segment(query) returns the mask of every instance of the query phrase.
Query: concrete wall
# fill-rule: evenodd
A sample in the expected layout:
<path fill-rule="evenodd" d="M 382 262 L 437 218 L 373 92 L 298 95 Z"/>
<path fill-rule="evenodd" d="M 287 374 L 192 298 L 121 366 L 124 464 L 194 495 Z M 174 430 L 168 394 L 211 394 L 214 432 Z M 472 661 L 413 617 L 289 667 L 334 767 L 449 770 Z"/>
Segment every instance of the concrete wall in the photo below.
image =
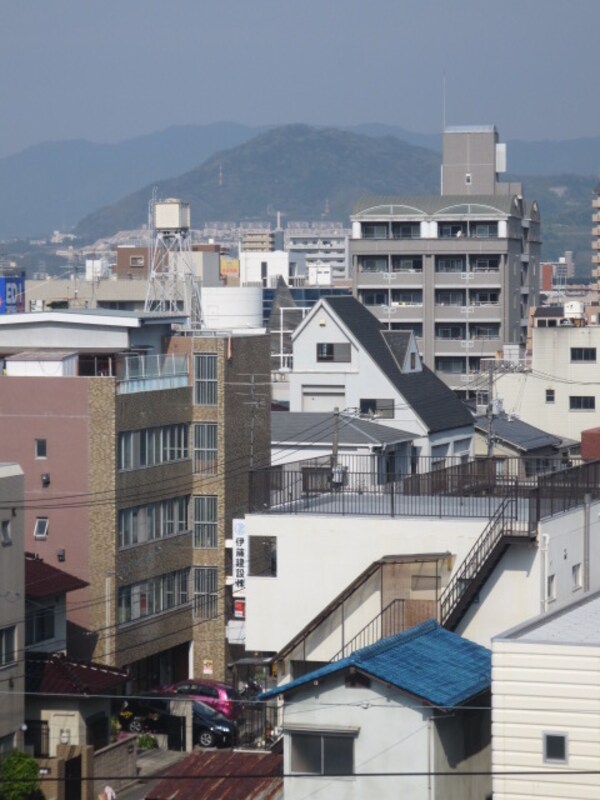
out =
<path fill-rule="evenodd" d="M 253 515 L 246 516 L 247 535 L 272 536 L 277 539 L 277 577 L 248 577 L 246 584 L 247 613 L 246 648 L 251 651 L 278 651 L 364 570 L 376 560 L 386 555 L 438 553 L 448 551 L 455 556 L 454 567 L 461 562 L 485 526 L 488 520 L 460 519 L 445 520 L 426 518 L 406 518 L 398 519 L 373 517 L 301 515 Z"/>
<path fill-rule="evenodd" d="M 24 722 L 24 662 L 25 628 L 23 622 L 25 616 L 23 503 L 24 481 L 22 470 L 17 464 L 0 463 L 0 522 L 8 523 L 8 540 L 0 539 L 0 592 L 2 596 L 0 603 L 0 629 L 15 627 L 15 661 L 2 667 L 0 671 L 0 758 L 9 753 L 18 743 L 20 725 Z"/>

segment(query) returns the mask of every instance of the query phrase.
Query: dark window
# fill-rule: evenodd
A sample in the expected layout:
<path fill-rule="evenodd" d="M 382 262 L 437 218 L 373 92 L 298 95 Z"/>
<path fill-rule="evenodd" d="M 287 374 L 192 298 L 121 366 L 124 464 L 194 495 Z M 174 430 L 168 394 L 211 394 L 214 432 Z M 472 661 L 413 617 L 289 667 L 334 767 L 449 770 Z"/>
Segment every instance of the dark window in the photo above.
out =
<path fill-rule="evenodd" d="M 596 362 L 596 347 L 577 347 L 575 348 L 571 348 L 571 362 Z"/>
<path fill-rule="evenodd" d="M 567 762 L 567 737 L 563 734 L 550 734 L 544 733 L 544 761 L 554 761 Z"/>
<path fill-rule="evenodd" d="M 413 370 L 416 368 L 416 355 L 413 351 L 410 354 L 410 369 Z"/>
<path fill-rule="evenodd" d="M 438 236 L 441 238 L 449 238 L 466 236 L 467 232 L 467 228 L 466 223 L 440 223 L 438 226 Z"/>
<path fill-rule="evenodd" d="M 341 343 L 317 343 L 317 362 L 350 362 L 351 358 L 351 354 L 350 343 L 346 342 Z"/>
<path fill-rule="evenodd" d="M 47 444 L 46 439 L 35 439 L 35 458 L 40 459 L 45 459 L 47 456 Z"/>
<path fill-rule="evenodd" d="M 55 633 L 55 615 L 54 606 L 41 609 L 32 609 L 28 610 L 26 618 L 26 645 L 33 645 L 53 638 Z"/>
<path fill-rule="evenodd" d="M 291 735 L 291 770 L 295 773 L 321 775 L 353 775 L 353 756 L 354 740 L 353 736 L 328 734 L 295 734 Z"/>
<path fill-rule="evenodd" d="M 360 415 L 371 415 L 383 418 L 388 418 L 393 419 L 394 415 L 394 403 L 393 399 L 366 399 L 362 398 L 360 401 Z"/>
<path fill-rule="evenodd" d="M 2 520 L 0 524 L 0 541 L 2 545 L 10 545 L 12 541 L 12 536 L 11 531 L 10 520 Z"/>
<path fill-rule="evenodd" d="M 249 539 L 249 561 L 248 568 L 250 576 L 259 577 L 277 577 L 277 541 L 276 537 L 266 536 L 251 536 Z"/>
<path fill-rule="evenodd" d="M 15 649 L 15 626 L 12 626 L 0 629 L 0 666 L 5 666 L 15 662 L 16 658 Z"/>
<path fill-rule="evenodd" d="M 400 239 L 407 238 L 411 239 L 416 238 L 420 238 L 420 223 L 406 223 L 392 222 L 392 237 L 395 239 Z"/>
<path fill-rule="evenodd" d="M 362 223 L 362 236 L 366 239 L 388 239 L 388 223 Z"/>
<path fill-rule="evenodd" d="M 555 390 L 553 389 L 546 389 L 545 396 L 546 403 L 554 403 L 555 401 Z"/>
<path fill-rule="evenodd" d="M 204 619 L 216 618 L 218 611 L 218 571 L 216 567 L 194 567 L 194 614 L 195 618 Z"/>
<path fill-rule="evenodd" d="M 392 272 L 423 272 L 422 257 L 392 256 Z"/>
<path fill-rule="evenodd" d="M 595 410 L 595 396 L 569 396 L 569 404 L 570 410 Z"/>
<path fill-rule="evenodd" d="M 465 271 L 465 262 L 463 258 L 455 257 L 436 257 L 435 266 L 435 270 L 439 273 L 459 273 Z"/>
<path fill-rule="evenodd" d="M 34 530 L 34 538 L 39 539 L 44 539 L 47 537 L 49 524 L 49 519 L 46 517 L 40 517 L 36 519 Z"/>

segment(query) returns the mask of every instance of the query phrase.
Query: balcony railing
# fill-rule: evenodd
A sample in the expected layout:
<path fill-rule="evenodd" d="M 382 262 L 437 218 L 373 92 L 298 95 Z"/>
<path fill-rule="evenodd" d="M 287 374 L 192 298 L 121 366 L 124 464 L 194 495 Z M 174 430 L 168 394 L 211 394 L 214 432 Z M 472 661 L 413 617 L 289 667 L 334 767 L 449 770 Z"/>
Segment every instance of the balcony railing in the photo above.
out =
<path fill-rule="evenodd" d="M 189 369 L 187 356 L 178 356 L 171 354 L 163 355 L 131 355 L 120 358 L 116 363 L 117 394 L 125 394 L 184 387 L 189 385 Z"/>

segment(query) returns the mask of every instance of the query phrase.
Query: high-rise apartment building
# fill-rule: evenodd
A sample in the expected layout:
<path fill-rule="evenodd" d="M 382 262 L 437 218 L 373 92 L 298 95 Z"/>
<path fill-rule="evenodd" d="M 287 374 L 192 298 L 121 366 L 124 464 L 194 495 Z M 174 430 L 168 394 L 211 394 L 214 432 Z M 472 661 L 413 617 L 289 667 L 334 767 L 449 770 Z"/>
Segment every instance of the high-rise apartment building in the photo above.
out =
<path fill-rule="evenodd" d="M 394 196 L 361 198 L 354 209 L 350 247 L 355 295 L 390 329 L 414 331 L 425 362 L 453 389 L 468 396 L 473 388 L 473 375 L 479 372 L 481 358 L 492 357 L 506 345 L 525 345 L 528 309 L 536 300 L 539 283 L 540 219 L 537 203 L 524 201 L 520 184 L 500 182 L 497 175 L 505 170 L 505 150 L 494 127 L 449 128 L 445 131 L 441 194 L 437 196 Z"/>

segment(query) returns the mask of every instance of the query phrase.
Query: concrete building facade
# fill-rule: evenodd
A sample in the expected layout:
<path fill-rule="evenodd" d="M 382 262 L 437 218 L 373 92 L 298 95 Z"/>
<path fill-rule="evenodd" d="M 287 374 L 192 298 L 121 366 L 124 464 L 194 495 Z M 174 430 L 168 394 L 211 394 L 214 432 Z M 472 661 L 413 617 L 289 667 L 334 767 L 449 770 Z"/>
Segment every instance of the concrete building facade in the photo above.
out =
<path fill-rule="evenodd" d="M 350 248 L 355 295 L 390 329 L 413 330 L 426 364 L 454 390 L 467 395 L 470 376 L 479 370 L 481 357 L 492 356 L 506 344 L 525 345 L 528 307 L 535 302 L 539 285 L 540 219 L 538 205 L 524 201 L 520 185 L 497 181 L 505 159 L 494 128 L 462 128 L 445 131 L 442 173 L 442 195 L 426 197 L 408 196 L 364 197 L 358 201 L 353 212 Z"/>

